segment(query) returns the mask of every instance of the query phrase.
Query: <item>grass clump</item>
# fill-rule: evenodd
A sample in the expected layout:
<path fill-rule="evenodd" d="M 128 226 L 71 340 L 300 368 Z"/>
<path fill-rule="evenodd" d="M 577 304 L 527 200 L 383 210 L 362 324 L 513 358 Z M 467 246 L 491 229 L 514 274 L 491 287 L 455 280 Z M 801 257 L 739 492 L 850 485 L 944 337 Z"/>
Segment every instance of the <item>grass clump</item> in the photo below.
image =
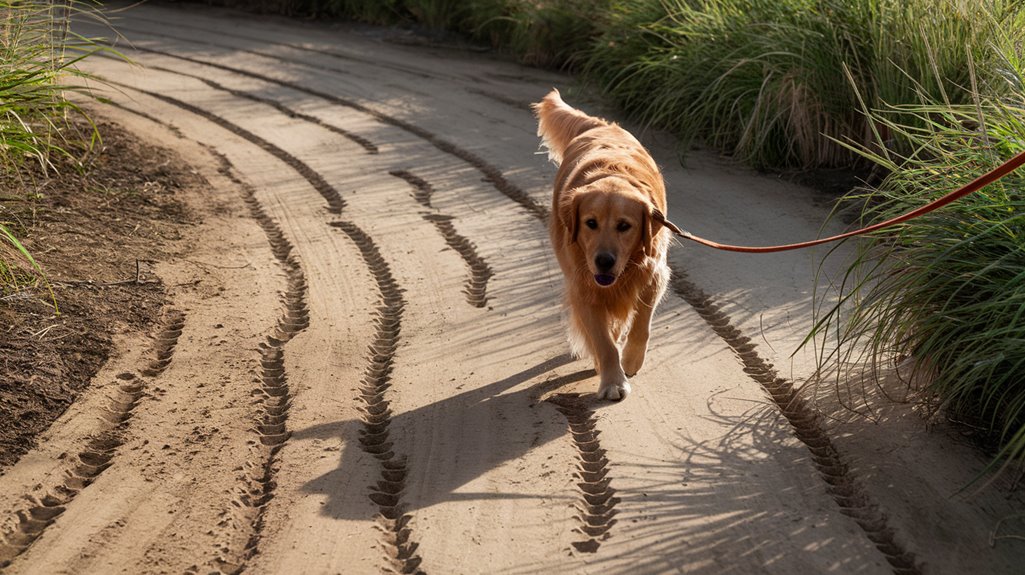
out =
<path fill-rule="evenodd" d="M 949 0 L 624 0 L 615 3 L 607 27 L 589 55 L 587 71 L 628 111 L 651 125 L 670 129 L 685 139 L 702 139 L 755 166 L 771 168 L 849 166 L 859 158 L 839 142 L 876 143 L 876 128 L 862 110 L 921 101 L 921 97 L 954 105 L 965 103 L 967 74 L 973 61 L 979 77 L 988 78 L 998 68 L 987 42 L 998 30 L 1025 26 L 1025 13 L 1020 2 L 997 0 L 962 2 Z M 882 145 L 900 145 L 901 133 L 883 133 Z M 911 114 L 903 122 L 916 121 Z"/>
<path fill-rule="evenodd" d="M 860 246 L 857 258 L 846 271 L 837 299 L 817 322 L 814 335 L 819 338 L 821 369 L 834 372 L 839 384 L 850 380 L 851 367 L 869 368 L 873 377 L 896 373 L 925 385 L 919 391 L 942 407 L 949 416 L 982 429 L 999 449 L 999 461 L 1025 462 L 1025 173 L 1019 171 L 990 186 L 940 210 L 871 237 Z M 912 146 L 907 154 L 860 149 L 861 154 L 886 169 L 890 174 L 877 189 L 856 194 L 847 200 L 864 205 L 863 223 L 879 222 L 919 206 L 974 179 L 1025 148 L 1025 86 L 1018 42 L 1005 44 L 1000 86 L 978 83 L 975 90 L 963 89 L 974 104 L 925 103 L 891 107 L 870 116 L 881 132 L 895 134 Z"/>
<path fill-rule="evenodd" d="M 0 134 L 0 161 L 10 170 L 26 159 L 34 160 L 45 170 L 52 167 L 50 159 L 53 154 L 73 157 L 68 147 L 82 145 L 81 133 L 69 133 L 69 115 L 85 116 L 77 105 L 67 99 L 66 92 L 83 91 L 82 87 L 66 82 L 70 78 L 85 76 L 75 67 L 78 62 L 101 48 L 92 40 L 70 31 L 71 18 L 77 14 L 94 14 L 76 2 L 16 1 L 0 1 Z M 98 135 L 93 131 L 89 139 Z"/>
<path fill-rule="evenodd" d="M 21 180 L 43 176 L 55 167 L 54 160 L 57 155 L 71 161 L 71 165 L 79 165 L 78 156 L 91 147 L 99 135 L 94 126 L 88 134 L 74 127 L 73 117 L 89 119 L 77 105 L 67 99 L 68 91 L 84 91 L 79 86 L 66 82 L 70 78 L 84 76 L 74 67 L 78 62 L 101 49 L 94 41 L 74 33 L 69 27 L 73 16 L 98 17 L 92 7 L 73 0 L 50 2 L 42 0 L 1 0 L 0 5 L 0 163 L 7 174 Z M 0 292 L 6 293 L 43 281 L 42 270 L 15 234 L 16 229 L 0 205 Z M 28 162 L 36 165 L 29 170 Z"/>
<path fill-rule="evenodd" d="M 524 0 L 477 0 L 463 24 L 465 32 L 497 48 L 513 54 L 523 63 L 544 67 L 573 69 L 582 64 L 594 40 L 600 32 L 600 27 L 611 2 L 607 0 L 555 0 L 544 2 Z"/>

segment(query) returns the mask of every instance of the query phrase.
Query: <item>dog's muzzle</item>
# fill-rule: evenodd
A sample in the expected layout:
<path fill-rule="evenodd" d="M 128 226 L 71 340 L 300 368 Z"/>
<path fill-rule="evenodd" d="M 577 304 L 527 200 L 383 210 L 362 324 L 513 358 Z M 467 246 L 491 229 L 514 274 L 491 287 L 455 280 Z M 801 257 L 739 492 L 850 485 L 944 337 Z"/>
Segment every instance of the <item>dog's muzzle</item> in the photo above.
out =
<path fill-rule="evenodd" d="M 595 282 L 599 285 L 605 287 L 612 285 L 616 280 L 616 276 L 610 273 L 615 265 L 616 261 L 615 255 L 607 252 L 599 252 L 594 259 L 595 267 L 597 272 L 594 276 Z"/>

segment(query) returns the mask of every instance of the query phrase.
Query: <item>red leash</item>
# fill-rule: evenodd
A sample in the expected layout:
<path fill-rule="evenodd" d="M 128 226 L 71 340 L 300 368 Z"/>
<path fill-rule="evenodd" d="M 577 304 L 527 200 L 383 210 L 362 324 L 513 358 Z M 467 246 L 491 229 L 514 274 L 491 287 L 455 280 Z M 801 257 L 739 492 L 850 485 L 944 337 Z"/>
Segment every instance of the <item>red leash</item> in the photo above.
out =
<path fill-rule="evenodd" d="M 1025 152 L 1021 152 L 994 169 L 984 174 L 962 187 L 932 202 L 897 217 L 860 229 L 828 237 L 799 243 L 771 246 L 739 246 L 719 243 L 696 236 L 683 230 L 664 218 L 660 212 L 656 211 L 655 217 L 660 219 L 671 231 L 680 236 L 711 248 L 728 251 L 751 253 L 768 253 L 800 249 L 864 234 L 910 220 L 946 205 L 980 189 L 1002 178 L 1025 164 Z"/>

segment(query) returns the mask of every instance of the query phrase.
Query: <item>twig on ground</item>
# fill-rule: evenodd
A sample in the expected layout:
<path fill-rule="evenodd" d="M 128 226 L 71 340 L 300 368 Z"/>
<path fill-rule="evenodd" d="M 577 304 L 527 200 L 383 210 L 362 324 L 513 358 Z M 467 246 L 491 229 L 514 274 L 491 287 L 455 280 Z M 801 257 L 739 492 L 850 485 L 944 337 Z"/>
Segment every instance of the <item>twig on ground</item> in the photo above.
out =
<path fill-rule="evenodd" d="M 143 280 L 141 277 L 141 269 L 140 262 L 144 260 L 136 259 L 136 274 L 135 278 L 111 282 L 101 282 L 89 279 L 85 280 L 59 280 L 51 282 L 55 285 L 73 286 L 76 285 L 88 285 L 98 287 L 109 287 L 123 285 L 143 285 L 159 283 L 159 280 Z"/>
<path fill-rule="evenodd" d="M 41 340 L 51 330 L 59 324 L 53 323 L 55 324 L 51 324 L 36 332 L 31 334 L 30 337 L 37 337 Z"/>
<path fill-rule="evenodd" d="M 1025 535 L 1018 535 L 1014 534 L 1004 535 L 997 535 L 1001 525 L 1006 521 L 1019 518 L 1025 517 L 1025 514 L 1020 513 L 1007 516 L 999 520 L 994 527 L 990 535 L 990 539 L 989 541 L 990 547 L 995 547 L 995 542 L 998 540 L 1018 540 L 1025 541 Z"/>
<path fill-rule="evenodd" d="M 246 263 L 238 266 L 226 266 L 214 264 L 206 262 L 202 262 L 186 258 L 180 258 L 183 260 L 202 268 L 210 267 L 218 269 L 245 269 L 253 267 L 250 263 Z"/>
<path fill-rule="evenodd" d="M 21 289 L 10 294 L 2 297 L 0 297 L 0 301 L 16 300 L 31 299 L 32 295 L 29 289 Z"/>

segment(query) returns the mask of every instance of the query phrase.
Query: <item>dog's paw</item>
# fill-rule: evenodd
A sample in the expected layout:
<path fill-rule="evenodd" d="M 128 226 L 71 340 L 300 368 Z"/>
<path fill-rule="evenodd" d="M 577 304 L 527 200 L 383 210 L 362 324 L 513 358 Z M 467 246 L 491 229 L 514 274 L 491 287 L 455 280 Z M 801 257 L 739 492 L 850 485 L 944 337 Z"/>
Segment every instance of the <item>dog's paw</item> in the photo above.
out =
<path fill-rule="evenodd" d="M 603 379 L 596 394 L 599 399 L 605 399 L 613 401 L 618 401 L 624 399 L 631 392 L 631 387 L 627 379 L 624 377 L 618 381 L 607 381 Z"/>

